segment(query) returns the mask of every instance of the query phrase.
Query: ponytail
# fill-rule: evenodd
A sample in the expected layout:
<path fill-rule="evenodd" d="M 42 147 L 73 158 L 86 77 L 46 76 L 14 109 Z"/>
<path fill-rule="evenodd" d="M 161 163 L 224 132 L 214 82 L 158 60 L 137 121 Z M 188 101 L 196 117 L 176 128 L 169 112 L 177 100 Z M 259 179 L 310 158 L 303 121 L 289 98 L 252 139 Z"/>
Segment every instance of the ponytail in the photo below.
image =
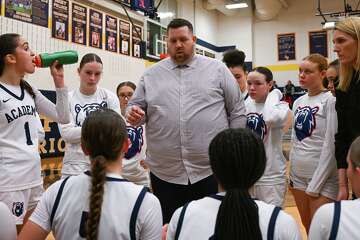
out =
<path fill-rule="evenodd" d="M 106 160 L 104 156 L 98 156 L 93 159 L 92 164 L 92 179 L 90 199 L 89 208 L 89 217 L 87 223 L 87 235 L 86 240 L 96 240 L 98 236 L 98 232 L 102 206 L 104 189 L 104 185 L 106 177 Z"/>
<path fill-rule="evenodd" d="M 222 201 L 218 211 L 215 228 L 214 239 L 218 240 L 227 239 L 246 239 L 261 240 L 262 236 L 260 228 L 258 210 L 257 204 L 255 202 L 250 196 L 248 190 L 232 189 L 227 191 L 226 195 Z"/>
<path fill-rule="evenodd" d="M 20 87 L 24 89 L 31 95 L 34 100 L 35 98 L 35 94 L 30 84 L 26 81 L 22 79 L 20 81 Z"/>
<path fill-rule="evenodd" d="M 249 190 L 258 180 L 263 175 L 266 165 L 266 156 L 263 141 L 255 134 L 248 129 L 240 129 L 227 129 L 219 133 L 211 142 L 209 148 L 209 155 L 211 166 L 215 176 L 222 188 L 226 190 L 226 194 L 220 205 L 217 216 L 215 228 L 214 238 L 218 240 L 229 239 L 251 239 L 258 240 L 262 239 L 259 221 L 258 207 L 254 200 L 250 197 Z"/>
<path fill-rule="evenodd" d="M 124 144 L 126 143 L 128 136 L 125 123 L 121 116 L 116 112 L 110 109 L 105 108 L 101 108 L 90 113 L 86 118 L 82 125 L 81 134 L 81 142 L 82 146 L 86 151 L 89 156 L 91 163 L 91 174 L 92 172 L 91 182 L 88 220 L 86 226 L 86 240 L 96 240 L 98 237 L 99 222 L 100 222 L 104 190 L 104 186 L 106 179 L 106 166 L 110 163 L 119 161 L 122 157 Z"/>

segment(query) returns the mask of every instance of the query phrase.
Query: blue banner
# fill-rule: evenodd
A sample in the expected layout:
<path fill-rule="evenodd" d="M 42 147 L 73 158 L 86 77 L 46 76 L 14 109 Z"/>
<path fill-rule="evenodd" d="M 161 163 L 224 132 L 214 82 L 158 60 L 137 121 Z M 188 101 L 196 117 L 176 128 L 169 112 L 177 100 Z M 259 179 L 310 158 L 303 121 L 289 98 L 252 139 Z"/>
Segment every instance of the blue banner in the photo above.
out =
<path fill-rule="evenodd" d="M 120 52 L 121 54 L 130 55 L 130 32 L 131 26 L 130 28 L 130 23 L 125 21 L 120 20 L 119 22 L 120 36 Z"/>
<path fill-rule="evenodd" d="M 90 9 L 90 25 L 89 23 L 90 29 L 90 41 L 89 45 L 96 48 L 102 49 L 102 45 L 103 27 L 102 28 L 103 20 L 103 14 L 100 12 Z"/>
<path fill-rule="evenodd" d="M 278 34 L 277 38 L 278 50 L 278 60 L 280 61 L 295 60 L 296 58 L 296 54 L 295 37 L 295 33 L 290 33 L 288 34 Z"/>
<path fill-rule="evenodd" d="M 86 45 L 86 39 L 87 30 L 86 32 L 87 16 L 87 8 L 83 6 L 73 3 L 72 6 L 72 42 L 84 45 Z"/>
<path fill-rule="evenodd" d="M 314 32 L 309 32 L 309 46 L 310 54 L 317 53 L 323 55 L 324 57 L 328 57 L 328 46 L 327 31 L 312 31 Z"/>
<path fill-rule="evenodd" d="M 69 1 L 67 0 L 53 0 L 52 13 L 52 37 L 59 39 L 68 41 L 69 37 Z"/>
<path fill-rule="evenodd" d="M 5 0 L 5 15 L 6 17 L 37 25 L 44 27 L 48 27 L 48 8 L 49 10 L 48 0 L 31 0 L 33 1 L 25 0 L 19 0 L 15 1 L 11 0 Z M 0 5 L 1 7 L 1 0 Z"/>
<path fill-rule="evenodd" d="M 117 18 L 106 15 L 106 19 L 105 23 L 106 27 L 106 33 L 105 38 L 106 46 L 106 50 L 114 52 L 117 52 L 118 41 L 117 30 L 117 22 L 118 22 Z"/>
<path fill-rule="evenodd" d="M 62 140 L 57 123 L 52 121 L 49 119 L 43 116 L 41 116 L 41 121 L 44 129 L 45 135 L 45 140 L 39 144 L 39 150 L 41 158 L 49 158 L 60 157 L 64 156 L 65 146 L 65 142 Z M 54 103 L 56 102 L 56 93 L 55 91 L 51 91 L 41 90 L 41 93 Z"/>

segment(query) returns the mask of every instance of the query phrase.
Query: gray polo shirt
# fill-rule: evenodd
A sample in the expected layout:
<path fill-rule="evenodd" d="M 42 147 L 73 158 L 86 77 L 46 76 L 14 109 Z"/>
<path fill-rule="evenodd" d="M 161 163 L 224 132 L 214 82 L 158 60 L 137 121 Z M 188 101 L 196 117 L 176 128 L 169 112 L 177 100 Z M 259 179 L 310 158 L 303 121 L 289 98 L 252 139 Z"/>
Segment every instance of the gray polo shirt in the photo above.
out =
<path fill-rule="evenodd" d="M 133 105 L 140 106 L 145 112 L 147 147 L 146 161 L 150 168 L 151 172 L 161 179 L 170 183 L 185 184 L 198 182 L 212 174 L 208 154 L 209 143 L 222 129 L 245 127 L 246 121 L 244 102 L 237 83 L 233 76 L 226 66 L 220 61 L 202 56 L 195 55 L 186 66 L 178 66 L 169 58 L 162 60 L 145 71 L 128 106 L 128 110 Z"/>

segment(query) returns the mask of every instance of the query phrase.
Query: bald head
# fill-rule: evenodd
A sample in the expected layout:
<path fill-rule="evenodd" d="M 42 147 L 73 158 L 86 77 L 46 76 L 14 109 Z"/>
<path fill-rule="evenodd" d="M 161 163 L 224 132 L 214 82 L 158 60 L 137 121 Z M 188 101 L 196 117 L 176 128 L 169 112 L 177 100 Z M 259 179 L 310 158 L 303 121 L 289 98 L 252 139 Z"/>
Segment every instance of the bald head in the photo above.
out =
<path fill-rule="evenodd" d="M 360 136 L 356 138 L 352 143 L 349 150 L 349 156 L 350 160 L 352 163 L 354 167 L 354 168 L 359 167 L 360 167 Z"/>

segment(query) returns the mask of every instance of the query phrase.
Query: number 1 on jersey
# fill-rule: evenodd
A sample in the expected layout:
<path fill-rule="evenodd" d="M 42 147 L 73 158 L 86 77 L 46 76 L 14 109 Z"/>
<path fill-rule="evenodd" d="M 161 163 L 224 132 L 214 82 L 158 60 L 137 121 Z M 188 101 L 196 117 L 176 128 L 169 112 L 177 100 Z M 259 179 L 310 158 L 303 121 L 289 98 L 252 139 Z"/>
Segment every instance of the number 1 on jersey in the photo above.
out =
<path fill-rule="evenodd" d="M 32 142 L 30 133 L 29 124 L 27 121 L 24 125 L 25 132 L 26 136 L 26 139 L 27 145 L 33 145 L 33 142 Z"/>

